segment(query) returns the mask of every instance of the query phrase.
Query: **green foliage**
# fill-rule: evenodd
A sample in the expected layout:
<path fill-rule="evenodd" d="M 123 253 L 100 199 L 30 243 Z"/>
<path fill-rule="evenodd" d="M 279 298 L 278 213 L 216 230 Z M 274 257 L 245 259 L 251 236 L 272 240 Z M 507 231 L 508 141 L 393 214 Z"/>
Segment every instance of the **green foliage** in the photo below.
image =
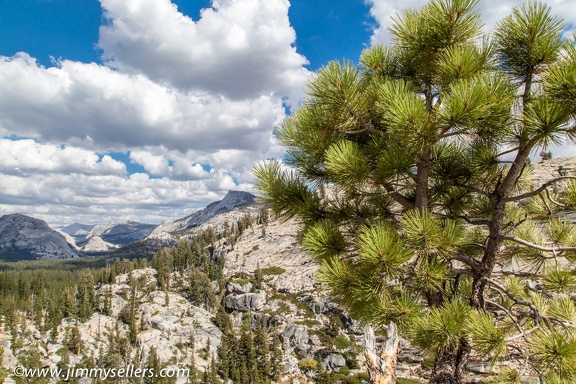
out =
<path fill-rule="evenodd" d="M 552 381 L 559 382 L 574 382 L 576 379 L 576 339 L 573 334 L 564 332 L 560 330 L 552 330 L 550 331 L 539 331 L 534 334 L 530 341 L 529 347 L 531 356 L 535 365 L 545 377 L 546 382 Z"/>
<path fill-rule="evenodd" d="M 569 180 L 564 186 L 563 195 L 563 199 L 565 203 L 570 205 L 572 207 L 576 207 L 576 180 Z"/>
<path fill-rule="evenodd" d="M 265 317 L 263 316 L 245 322 L 240 332 L 234 330 L 229 318 L 225 320 L 220 319 L 217 324 L 224 323 L 222 343 L 218 351 L 219 359 L 219 371 L 222 378 L 239 384 L 262 383 L 268 383 L 280 374 L 280 364 L 281 348 L 277 332 L 266 324 Z M 225 312 L 221 309 L 218 313 L 225 317 Z"/>
<path fill-rule="evenodd" d="M 306 359 L 298 361 L 298 368 L 303 371 L 308 371 L 317 369 L 319 365 L 316 359 Z"/>
<path fill-rule="evenodd" d="M 339 334 L 335 339 L 334 342 L 334 346 L 338 349 L 343 350 L 354 346 L 355 344 L 351 341 L 343 334 Z"/>
<path fill-rule="evenodd" d="M 543 283 L 546 289 L 552 292 L 567 293 L 574 292 L 576 289 L 576 278 L 570 271 L 560 270 L 553 270 L 544 277 Z"/>
<path fill-rule="evenodd" d="M 275 275 L 280 275 L 286 272 L 286 270 L 281 267 L 275 266 L 270 266 L 272 267 L 261 268 L 260 271 L 263 277 Z"/>
<path fill-rule="evenodd" d="M 493 316 L 483 311 L 472 311 L 466 323 L 466 329 L 471 338 L 471 342 L 478 353 L 483 357 L 491 355 L 494 362 L 495 360 L 506 352 L 506 328 L 502 326 L 497 326 L 494 322 Z"/>
<path fill-rule="evenodd" d="M 414 344 L 426 350 L 446 350 L 458 345 L 466 335 L 466 329 L 461 326 L 467 323 L 470 316 L 470 306 L 460 301 L 457 300 L 446 303 L 443 307 L 437 308 L 432 308 L 428 314 L 422 316 L 413 323 L 414 328 L 408 332 Z"/>
<path fill-rule="evenodd" d="M 562 42 L 559 37 L 564 25 L 561 18 L 550 16 L 550 6 L 534 1 L 530 1 L 513 10 L 512 14 L 504 19 L 499 25 L 495 33 L 498 56 L 507 71 L 516 76 L 522 81 L 526 81 L 557 59 Z M 529 51 L 526 47 L 530 47 Z"/>

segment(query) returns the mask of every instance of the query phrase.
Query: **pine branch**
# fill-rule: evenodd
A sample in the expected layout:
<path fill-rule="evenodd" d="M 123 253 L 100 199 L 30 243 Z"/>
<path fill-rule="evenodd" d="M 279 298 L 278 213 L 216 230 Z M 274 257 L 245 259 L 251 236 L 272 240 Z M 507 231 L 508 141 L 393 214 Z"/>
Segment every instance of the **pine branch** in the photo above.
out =
<path fill-rule="evenodd" d="M 401 205 L 406 209 L 410 209 L 414 208 L 414 202 L 409 199 L 394 189 L 390 184 L 386 183 L 382 185 L 388 193 L 389 196 L 395 201 Z"/>
<path fill-rule="evenodd" d="M 499 157 L 504 155 L 510 153 L 514 152 L 520 149 L 519 147 L 515 147 L 500 153 L 495 156 L 498 157 Z M 509 163 L 509 161 L 506 161 L 506 163 Z"/>
<path fill-rule="evenodd" d="M 517 321 L 516 319 L 510 310 L 499 304 L 493 301 L 489 300 L 485 300 L 486 303 L 493 306 L 498 308 L 506 312 L 519 332 L 519 334 L 508 338 L 506 338 L 506 343 L 507 342 L 511 341 L 520 337 L 523 337 L 534 330 L 541 328 L 539 327 L 534 327 L 534 329 L 528 332 L 525 332 Z"/>
<path fill-rule="evenodd" d="M 576 247 L 546 247 L 538 245 L 516 237 L 512 236 L 503 236 L 501 239 L 515 242 L 521 244 L 530 248 L 545 252 L 551 252 L 549 253 L 569 251 L 576 252 Z"/>
<path fill-rule="evenodd" d="M 453 260 L 454 260 L 462 262 L 475 269 L 479 268 L 480 266 L 481 265 L 479 261 L 467 255 L 459 253 L 454 253 L 450 255 Z"/>
<path fill-rule="evenodd" d="M 544 206 L 548 215 L 551 215 L 552 213 L 552 212 L 545 198 L 540 194 L 541 195 L 538 195 Z M 545 191 L 548 191 L 546 188 Z"/>
<path fill-rule="evenodd" d="M 454 186 L 458 187 L 463 188 L 471 192 L 473 192 L 486 197 L 490 197 L 492 195 L 488 192 L 468 184 L 461 184 L 456 182 L 455 181 Z"/>
<path fill-rule="evenodd" d="M 363 126 L 361 129 L 353 131 L 343 131 L 343 133 L 350 134 L 359 134 L 367 132 L 377 134 L 381 136 L 385 136 L 384 132 L 376 128 L 374 124 L 357 115 L 353 109 L 346 100 L 344 106 L 349 115 Z"/>
<path fill-rule="evenodd" d="M 566 208 L 569 207 L 568 205 L 561 203 L 552 198 L 548 189 L 545 189 L 545 192 L 548 199 L 553 203 L 562 208 Z"/>
<path fill-rule="evenodd" d="M 468 224 L 477 225 L 486 225 L 486 226 L 490 224 L 490 221 L 486 219 L 473 219 L 466 215 L 452 214 L 448 215 L 443 215 L 443 217 L 453 217 L 457 218 L 462 219 L 468 223 Z"/>
<path fill-rule="evenodd" d="M 538 326 L 537 326 L 525 331 L 524 331 L 519 334 L 506 338 L 506 342 L 509 342 L 517 339 L 522 337 L 523 338 L 526 340 L 529 340 L 525 337 L 528 335 L 542 328 Z"/>
<path fill-rule="evenodd" d="M 542 192 L 548 187 L 560 181 L 569 179 L 576 180 L 576 176 L 564 176 L 556 178 L 555 178 L 543 184 L 542 186 L 535 190 L 521 195 L 510 197 L 504 200 L 507 202 L 512 202 L 521 200 L 537 195 Z"/>
<path fill-rule="evenodd" d="M 517 297 L 513 294 L 507 289 L 503 286 L 497 282 L 491 279 L 484 277 L 482 280 L 489 283 L 493 287 L 505 294 L 516 304 L 529 307 L 534 315 L 534 320 L 536 325 L 540 325 L 541 317 L 537 308 L 531 303 L 521 299 Z"/>
<path fill-rule="evenodd" d="M 513 231 L 522 224 L 530 218 L 526 217 L 522 219 L 515 223 L 513 222 L 507 224 L 507 226 L 508 226 L 506 230 L 502 232 L 503 236 L 505 236 L 512 232 Z"/>

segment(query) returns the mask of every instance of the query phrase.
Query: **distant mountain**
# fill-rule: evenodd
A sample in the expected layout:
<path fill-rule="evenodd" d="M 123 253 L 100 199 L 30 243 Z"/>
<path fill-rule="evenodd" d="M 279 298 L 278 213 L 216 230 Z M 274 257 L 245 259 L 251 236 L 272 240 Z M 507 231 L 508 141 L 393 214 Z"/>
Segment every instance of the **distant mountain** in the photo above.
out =
<path fill-rule="evenodd" d="M 58 229 L 61 231 L 68 234 L 78 240 L 85 239 L 86 237 L 95 226 L 96 225 L 91 225 L 76 223 L 69 225 Z"/>
<path fill-rule="evenodd" d="M 229 191 L 224 199 L 212 203 L 200 210 L 183 218 L 165 222 L 156 227 L 148 237 L 126 245 L 112 252 L 110 256 L 129 258 L 152 257 L 158 250 L 164 247 L 169 247 L 177 245 L 181 235 L 189 235 L 202 226 L 207 223 L 211 223 L 216 228 L 223 225 L 223 222 L 229 219 L 233 222 L 238 219 L 242 213 L 243 208 L 252 207 L 256 205 L 256 197 L 248 192 L 238 191 Z M 219 223 L 213 223 L 214 220 L 219 221 Z"/>
<path fill-rule="evenodd" d="M 89 239 L 88 242 L 81 247 L 82 251 L 90 254 L 95 253 L 104 253 L 116 250 L 120 246 L 104 241 L 100 236 L 94 236 Z"/>
<path fill-rule="evenodd" d="M 90 239 L 94 237 L 100 237 L 105 242 L 117 245 L 125 245 L 147 237 L 157 226 L 153 224 L 148 224 L 131 221 L 123 223 L 112 223 L 105 226 L 94 226 L 91 231 L 87 234 L 86 239 Z"/>
<path fill-rule="evenodd" d="M 20 260 L 41 259 L 67 259 L 79 257 L 80 255 L 66 240 L 63 235 L 51 229 L 45 221 L 22 214 L 8 214 L 0 217 L 0 259 L 14 261 Z"/>
<path fill-rule="evenodd" d="M 159 238 L 164 237 L 168 234 L 199 226 L 216 216 L 245 206 L 256 204 L 256 197 L 250 193 L 242 191 L 229 191 L 226 196 L 222 200 L 214 202 L 205 207 L 205 208 L 183 218 L 171 221 L 166 221 L 156 227 L 149 237 L 154 237 Z"/>

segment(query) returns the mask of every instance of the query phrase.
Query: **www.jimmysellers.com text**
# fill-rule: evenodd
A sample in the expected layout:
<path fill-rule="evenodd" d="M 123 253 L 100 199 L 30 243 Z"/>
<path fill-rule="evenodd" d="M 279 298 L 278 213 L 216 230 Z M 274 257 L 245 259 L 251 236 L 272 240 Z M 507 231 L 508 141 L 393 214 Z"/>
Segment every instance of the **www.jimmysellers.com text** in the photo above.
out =
<path fill-rule="evenodd" d="M 138 368 L 133 365 L 129 365 L 123 368 L 77 368 L 73 367 L 64 369 L 60 368 L 40 368 L 28 369 L 22 366 L 18 366 L 13 369 L 14 376 L 25 378 L 59 378 L 66 381 L 72 378 L 99 378 L 104 380 L 108 378 L 150 378 L 154 377 L 167 378 L 184 378 L 188 377 L 190 372 L 188 368 L 164 368 L 157 372 L 152 368 Z"/>

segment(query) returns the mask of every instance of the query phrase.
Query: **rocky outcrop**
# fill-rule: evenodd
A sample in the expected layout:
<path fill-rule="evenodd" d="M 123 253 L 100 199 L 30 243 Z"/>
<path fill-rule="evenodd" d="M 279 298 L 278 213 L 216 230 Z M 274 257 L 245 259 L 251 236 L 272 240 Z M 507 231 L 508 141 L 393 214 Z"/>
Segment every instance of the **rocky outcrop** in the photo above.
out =
<path fill-rule="evenodd" d="M 286 325 L 280 335 L 281 338 L 284 342 L 293 347 L 296 352 L 307 354 L 312 354 L 312 355 L 320 349 L 322 344 L 318 336 L 314 334 L 310 334 L 310 328 L 304 325 L 289 323 L 291 324 Z"/>
<path fill-rule="evenodd" d="M 152 224 L 141 223 L 133 221 L 129 221 L 122 223 L 111 223 L 106 226 L 95 226 L 86 237 L 88 239 L 95 237 L 100 237 L 105 241 L 117 245 L 122 245 L 131 243 L 146 238 L 156 227 L 156 225 Z"/>
<path fill-rule="evenodd" d="M 228 292 L 238 294 L 242 294 L 251 292 L 253 285 L 251 282 L 247 282 L 243 284 L 242 283 L 234 282 L 229 282 L 226 284 L 226 288 Z"/>
<path fill-rule="evenodd" d="M 570 157 L 546 160 L 538 162 L 533 162 L 530 170 L 529 177 L 534 186 L 539 186 L 552 179 L 562 176 L 576 176 L 576 156 L 574 157 Z"/>
<path fill-rule="evenodd" d="M 323 369 L 324 369 L 331 372 L 334 371 L 339 372 L 340 368 L 345 366 L 346 365 L 346 361 L 344 357 L 340 354 L 329 354 L 329 355 L 322 359 L 322 364 L 321 362 Z"/>
<path fill-rule="evenodd" d="M 96 252 L 109 252 L 118 248 L 118 246 L 111 243 L 104 241 L 100 236 L 94 236 L 96 237 L 91 237 L 87 243 L 81 247 L 82 251 L 87 253 Z"/>
<path fill-rule="evenodd" d="M 234 294 L 226 296 L 225 303 L 226 309 L 231 310 L 235 310 L 243 312 L 258 311 L 263 308 L 266 302 L 266 293 L 246 293 L 244 294 L 234 295 Z"/>
<path fill-rule="evenodd" d="M 68 243 L 63 235 L 51 229 L 45 221 L 23 214 L 8 214 L 0 217 L 0 259 L 15 261 L 29 259 L 69 259 L 79 257 L 80 253 L 78 252 Z"/>
<path fill-rule="evenodd" d="M 85 239 L 90 232 L 96 225 L 90 225 L 77 223 L 73 223 L 73 224 L 58 228 L 63 232 L 68 234 L 76 239 L 80 240 Z"/>
<path fill-rule="evenodd" d="M 158 226 L 149 236 L 155 238 L 171 237 L 173 233 L 185 230 L 185 229 L 194 228 L 206 223 L 212 218 L 237 209 L 255 204 L 255 196 L 247 192 L 241 191 L 229 191 L 226 196 L 222 200 L 214 202 L 202 209 L 190 215 L 180 219 L 166 221 Z"/>

